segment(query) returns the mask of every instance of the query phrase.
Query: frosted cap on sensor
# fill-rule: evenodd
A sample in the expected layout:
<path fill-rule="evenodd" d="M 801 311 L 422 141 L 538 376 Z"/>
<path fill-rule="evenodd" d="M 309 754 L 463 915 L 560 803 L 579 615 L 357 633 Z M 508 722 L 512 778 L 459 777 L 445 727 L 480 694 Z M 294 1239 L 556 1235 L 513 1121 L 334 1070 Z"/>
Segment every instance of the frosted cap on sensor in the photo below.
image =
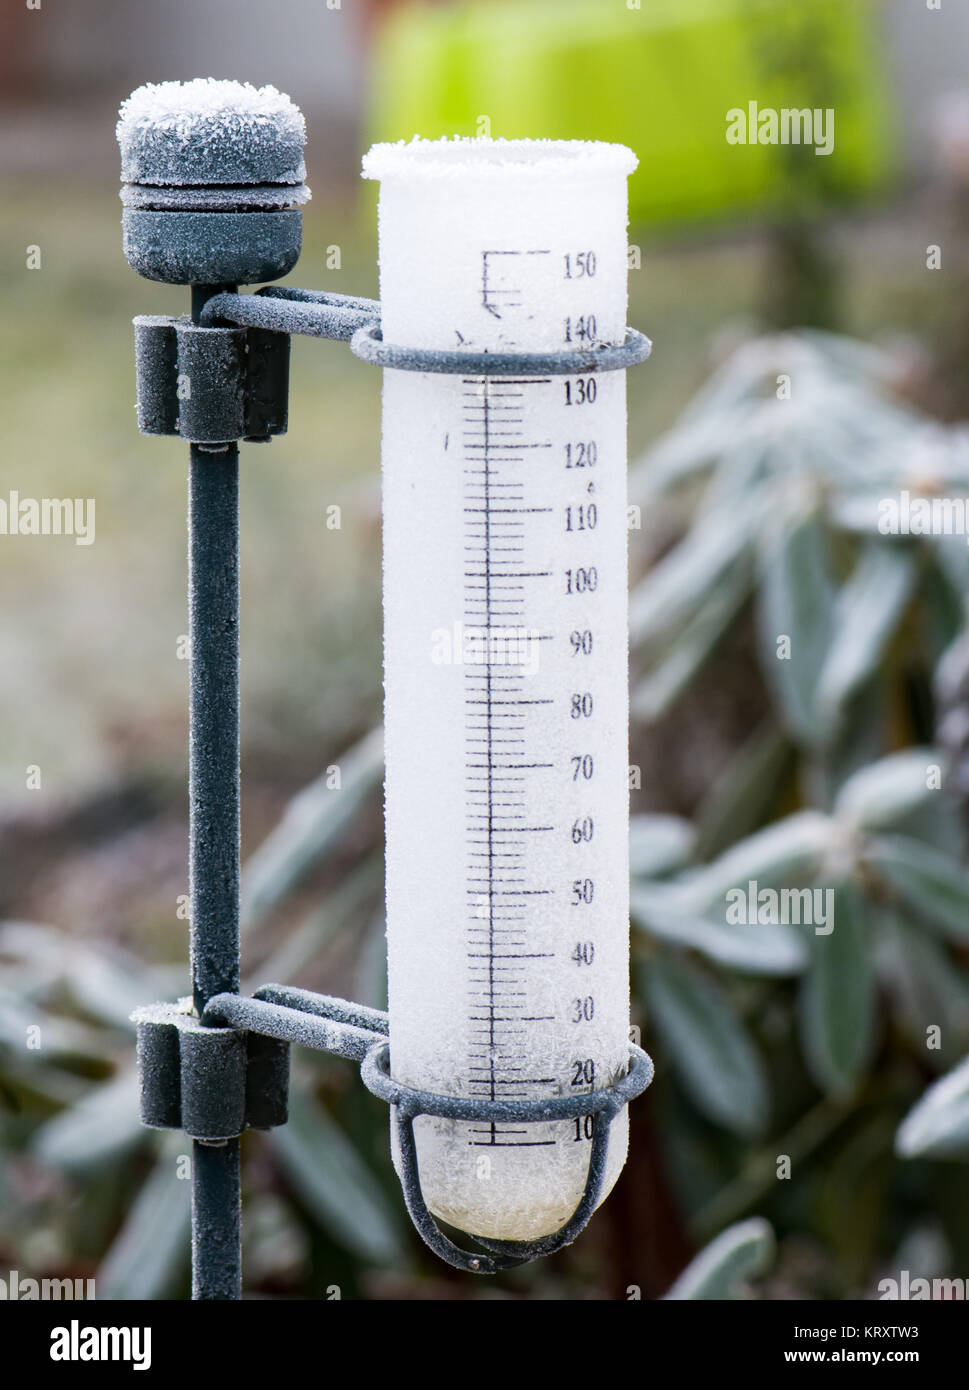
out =
<path fill-rule="evenodd" d="M 122 155 L 123 182 L 173 186 L 274 184 L 300 186 L 305 178 L 303 151 L 306 124 L 301 112 L 288 97 L 272 86 L 257 88 L 248 83 L 199 79 L 185 81 L 140 86 L 122 105 L 116 132 Z"/>
<path fill-rule="evenodd" d="M 301 246 L 301 204 L 309 198 L 303 156 L 305 121 L 293 101 L 274 87 L 210 79 L 142 85 L 122 105 L 116 130 L 122 157 L 124 251 L 129 262 L 142 276 L 171 283 L 244 284 L 279 278 L 295 265 Z"/>

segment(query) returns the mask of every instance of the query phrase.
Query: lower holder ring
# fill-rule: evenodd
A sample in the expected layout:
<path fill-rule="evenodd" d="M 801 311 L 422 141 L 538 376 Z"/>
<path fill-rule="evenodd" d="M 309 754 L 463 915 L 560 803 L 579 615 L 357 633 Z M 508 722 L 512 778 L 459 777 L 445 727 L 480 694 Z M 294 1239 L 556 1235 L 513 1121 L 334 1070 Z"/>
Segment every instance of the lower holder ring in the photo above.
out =
<path fill-rule="evenodd" d="M 407 1208 L 414 1225 L 429 1248 L 445 1262 L 465 1272 L 493 1274 L 553 1253 L 573 1242 L 587 1224 L 598 1203 L 604 1179 L 611 1122 L 619 1110 L 648 1087 L 653 1077 L 653 1063 L 646 1052 L 630 1044 L 630 1070 L 613 1086 L 579 1097 L 553 1097 L 547 1100 L 494 1102 L 438 1095 L 404 1086 L 389 1075 L 389 1042 L 382 1039 L 369 1049 L 361 1065 L 361 1077 L 370 1091 L 391 1105 L 399 1145 L 401 1182 Z M 591 1116 L 594 1122 L 588 1173 L 582 1197 L 571 1216 L 557 1231 L 530 1242 L 504 1241 L 474 1237 L 490 1254 L 478 1254 L 462 1249 L 443 1233 L 427 1206 L 421 1188 L 413 1124 L 420 1115 L 469 1120 L 537 1122 Z"/>

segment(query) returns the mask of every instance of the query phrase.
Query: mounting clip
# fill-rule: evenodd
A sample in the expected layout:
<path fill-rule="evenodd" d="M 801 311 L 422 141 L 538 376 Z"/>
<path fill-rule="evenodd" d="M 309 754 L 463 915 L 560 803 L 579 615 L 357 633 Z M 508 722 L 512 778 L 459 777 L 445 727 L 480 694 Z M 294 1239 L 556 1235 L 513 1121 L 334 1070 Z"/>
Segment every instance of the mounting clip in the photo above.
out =
<path fill-rule="evenodd" d="M 188 442 L 204 445 L 222 445 L 235 441 L 268 442 L 272 436 L 287 432 L 290 336 L 256 327 L 210 327 L 197 324 L 187 317 L 136 316 L 134 322 L 138 427 L 146 435 L 175 435 Z"/>
<path fill-rule="evenodd" d="M 191 999 L 174 1004 L 161 1003 L 137 1009 L 132 1017 L 137 1026 L 137 1061 L 139 1074 L 141 1119 L 144 1126 L 160 1129 L 179 1129 L 202 1143 L 221 1144 L 248 1129 L 267 1129 L 287 1123 L 289 1043 L 241 1028 L 208 1026 L 191 1012 Z"/>

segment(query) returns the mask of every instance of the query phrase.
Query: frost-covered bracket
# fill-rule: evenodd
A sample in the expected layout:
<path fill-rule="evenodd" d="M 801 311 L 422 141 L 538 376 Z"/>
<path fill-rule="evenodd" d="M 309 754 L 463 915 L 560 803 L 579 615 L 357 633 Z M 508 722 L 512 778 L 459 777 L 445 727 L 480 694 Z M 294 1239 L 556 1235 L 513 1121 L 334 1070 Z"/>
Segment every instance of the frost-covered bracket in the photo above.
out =
<path fill-rule="evenodd" d="M 187 999 L 178 1005 L 157 1004 L 135 1011 L 142 1121 L 148 1127 L 181 1129 L 204 1147 L 221 1146 L 248 1128 L 267 1129 L 285 1123 L 290 1042 L 360 1062 L 363 1084 L 392 1107 L 400 1153 L 399 1170 L 408 1212 L 426 1244 L 444 1261 L 470 1273 L 495 1273 L 549 1254 L 571 1243 L 586 1225 L 598 1203 L 604 1177 L 611 1119 L 649 1085 L 654 1071 L 650 1057 L 638 1047 L 630 1044 L 629 1070 L 611 1086 L 587 1094 L 534 1101 L 490 1101 L 434 1094 L 399 1084 L 389 1074 L 388 1016 L 381 1011 L 292 987 L 269 984 L 248 997 L 228 992 L 211 998 L 199 1019 Z M 585 1190 L 571 1217 L 553 1234 L 532 1242 L 493 1241 L 475 1237 L 487 1253 L 463 1250 L 445 1235 L 428 1209 L 421 1190 L 413 1128 L 415 1119 L 422 1115 L 495 1124 L 592 1119 L 592 1144 Z"/>
<path fill-rule="evenodd" d="M 391 1077 L 387 1014 L 287 986 L 266 985 L 250 997 L 239 995 L 238 502 L 238 441 L 264 442 L 286 431 L 290 334 L 344 340 L 361 360 L 396 370 L 499 376 L 529 371 L 553 375 L 624 370 L 648 358 L 652 345 L 630 328 L 622 344 L 558 353 L 460 353 L 414 349 L 382 343 L 379 303 L 371 299 L 271 285 L 244 296 L 237 287 L 282 277 L 295 266 L 301 249 L 301 205 L 308 198 L 303 157 L 305 121 L 290 100 L 272 87 L 201 80 L 141 87 L 123 104 L 117 130 L 121 150 L 124 253 L 134 269 L 149 280 L 191 286 L 191 317 L 140 316 L 134 320 L 138 423 L 143 434 L 179 436 L 190 444 L 189 503 L 190 713 L 190 865 L 192 998 L 177 1004 L 155 1004 L 136 1012 L 142 1119 L 150 1127 L 183 1129 L 193 1140 L 193 1298 L 241 1298 L 241 1223 L 239 1137 L 247 1129 L 285 1124 L 291 1042 L 359 1061 L 365 1086 L 392 1106 L 404 1197 L 415 1227 L 432 1250 L 457 1269 L 490 1274 L 550 1253 L 576 1239 L 601 1197 L 611 1120 L 652 1081 L 652 1062 L 640 1048 L 630 1045 L 628 1069 L 610 1087 L 533 1101 L 493 1101 L 434 1094 L 401 1085 Z M 590 1119 L 592 1143 L 585 1189 L 571 1217 L 555 1233 L 529 1243 L 476 1238 L 484 1253 L 461 1250 L 440 1230 L 421 1193 L 413 1126 L 420 1115 L 500 1124 Z"/>

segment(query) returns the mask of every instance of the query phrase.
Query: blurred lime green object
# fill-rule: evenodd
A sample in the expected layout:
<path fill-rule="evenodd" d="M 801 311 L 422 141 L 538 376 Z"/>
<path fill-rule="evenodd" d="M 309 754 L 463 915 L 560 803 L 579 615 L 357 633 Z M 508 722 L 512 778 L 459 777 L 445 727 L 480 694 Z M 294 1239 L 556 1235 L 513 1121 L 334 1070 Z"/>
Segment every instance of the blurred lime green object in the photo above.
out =
<path fill-rule="evenodd" d="M 751 210 L 776 214 L 803 211 L 823 201 L 870 195 L 887 185 L 893 168 L 886 73 L 873 0 L 508 0 L 462 0 L 452 4 L 407 3 L 393 13 L 377 41 L 370 132 L 378 140 L 465 135 L 607 140 L 627 144 L 639 154 L 640 166 L 630 183 L 630 214 L 637 221 L 705 219 Z M 817 154 L 815 143 L 729 143 L 729 112 L 740 111 L 755 134 L 768 112 L 817 112 L 825 135 L 833 112 L 833 148 L 829 154 Z"/>

